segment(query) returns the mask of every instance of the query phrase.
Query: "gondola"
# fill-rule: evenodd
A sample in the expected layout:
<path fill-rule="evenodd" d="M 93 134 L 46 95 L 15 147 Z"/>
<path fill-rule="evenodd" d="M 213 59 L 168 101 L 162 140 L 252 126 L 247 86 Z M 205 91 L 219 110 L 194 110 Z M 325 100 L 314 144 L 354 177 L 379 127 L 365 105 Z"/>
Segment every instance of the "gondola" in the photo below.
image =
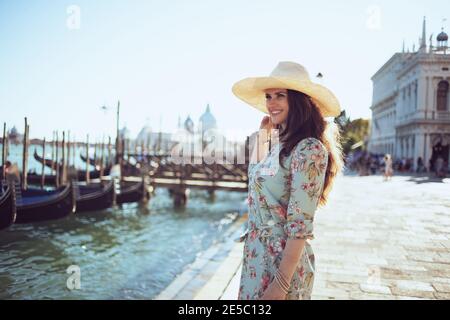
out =
<path fill-rule="evenodd" d="M 2 185 L 0 188 L 0 230 L 8 228 L 9 226 L 13 224 L 16 218 L 16 209 L 15 192 L 14 188 L 10 185 Z"/>
<path fill-rule="evenodd" d="M 75 212 L 76 207 L 76 203 L 74 191 L 72 182 L 55 190 L 43 190 L 35 188 L 29 188 L 26 190 L 22 190 L 21 193 L 16 195 L 17 203 L 16 201 L 17 214 L 15 223 L 28 223 L 63 218 Z"/>
<path fill-rule="evenodd" d="M 119 204 L 135 202 L 138 202 L 144 199 L 144 197 L 148 197 L 148 192 L 143 179 L 139 182 L 120 182 L 120 192 L 117 193 L 116 198 L 116 203 Z"/>
<path fill-rule="evenodd" d="M 98 184 L 82 185 L 76 184 L 74 185 L 76 196 L 76 212 L 82 212 L 98 210 L 103 210 L 109 208 L 113 205 L 115 198 L 115 194 L 114 183 L 112 179 L 105 184 Z"/>
<path fill-rule="evenodd" d="M 33 185 L 40 185 L 41 183 L 41 179 L 42 175 L 37 173 L 34 171 L 28 171 L 27 178 L 27 180 L 28 184 Z M 45 177 L 45 184 L 48 185 L 55 185 L 56 181 L 56 175 L 52 175 L 46 174 Z M 85 171 L 78 171 L 77 169 L 77 173 L 72 178 L 76 179 L 78 181 L 86 181 L 86 176 Z M 100 172 L 98 171 L 91 171 L 90 174 L 90 179 L 99 179 L 100 177 Z"/>
<path fill-rule="evenodd" d="M 91 158 L 89 158 L 89 164 L 95 167 L 98 166 L 99 166 L 99 162 L 97 159 L 97 162 L 93 161 L 95 160 Z M 87 160 L 87 158 L 81 154 L 80 153 L 80 157 L 83 162 L 86 162 Z"/>
<path fill-rule="evenodd" d="M 40 185 L 41 183 L 42 175 L 37 173 L 33 171 L 29 171 L 27 174 L 27 180 L 28 184 L 33 185 Z M 45 176 L 45 180 L 44 180 L 46 185 L 53 185 L 53 187 L 56 183 L 56 175 L 46 174 Z"/>
<path fill-rule="evenodd" d="M 41 183 L 41 179 L 42 175 L 37 173 L 34 171 L 29 171 L 27 175 L 27 180 L 28 184 L 33 185 L 40 185 Z M 56 183 L 56 175 L 52 175 L 46 174 L 45 177 L 45 185 L 55 185 Z M 78 181 L 86 181 L 85 171 L 77 171 L 77 173 L 74 178 Z M 100 172 L 93 172 L 91 171 L 90 175 L 90 179 L 99 179 L 100 177 Z"/>
<path fill-rule="evenodd" d="M 122 181 L 120 184 L 120 192 L 116 196 L 116 203 L 118 204 L 134 202 L 141 201 L 144 197 L 148 197 L 148 191 L 145 189 L 143 180 L 139 182 L 135 182 Z M 96 192 L 96 198 L 102 198 L 99 194 L 102 188 L 98 185 L 93 184 L 87 187 L 81 184 L 79 184 L 81 190 L 84 197 L 88 192 Z M 29 171 L 28 176 L 28 184 L 37 186 L 41 184 L 41 175 Z M 55 185 L 56 181 L 55 175 L 45 175 L 45 185 Z M 91 205 L 87 204 L 88 209 L 82 211 L 98 210 L 96 209 L 90 209 L 98 204 Z M 81 212 L 79 209 L 80 204 L 77 204 L 77 212 Z M 103 193 L 106 193 L 103 189 Z M 105 199 L 100 201 L 106 201 Z M 106 205 L 105 208 L 109 208 Z"/>
<path fill-rule="evenodd" d="M 95 168 L 95 171 L 100 171 L 99 169 L 100 167 L 99 162 L 95 163 L 94 159 L 90 158 L 89 160 L 89 164 Z M 104 175 L 106 176 L 110 174 L 111 166 L 112 165 L 108 165 L 104 167 Z M 80 159 L 81 157 L 82 161 L 86 163 L 86 157 L 80 154 Z"/>
<path fill-rule="evenodd" d="M 42 164 L 44 161 L 47 168 L 56 168 L 54 161 L 49 159 L 44 159 L 38 155 L 35 148 L 34 155 L 35 160 Z M 41 175 L 34 172 L 28 172 L 28 183 L 33 184 L 40 184 L 41 179 Z M 77 170 L 76 180 L 80 181 L 86 181 L 86 170 Z M 94 169 L 89 172 L 90 179 L 96 179 L 100 178 L 100 170 L 96 170 Z M 48 184 L 53 184 L 56 180 L 54 175 L 46 175 L 46 181 L 49 180 Z M 103 175 L 104 174 L 105 176 L 109 175 L 111 167 L 105 167 Z M 60 170 L 62 170 L 62 166 L 60 166 Z"/>
<path fill-rule="evenodd" d="M 138 168 L 134 165 L 126 161 L 125 160 L 122 166 L 122 172 L 123 176 L 140 176 L 141 172 L 139 168 Z M 89 158 L 89 164 L 97 168 L 100 166 L 98 165 L 94 166 L 95 162 L 93 158 Z M 112 166 L 108 166 L 105 170 L 105 174 L 103 175 L 109 175 Z M 86 157 L 80 154 L 80 157 L 82 161 L 86 163 L 87 159 Z"/>

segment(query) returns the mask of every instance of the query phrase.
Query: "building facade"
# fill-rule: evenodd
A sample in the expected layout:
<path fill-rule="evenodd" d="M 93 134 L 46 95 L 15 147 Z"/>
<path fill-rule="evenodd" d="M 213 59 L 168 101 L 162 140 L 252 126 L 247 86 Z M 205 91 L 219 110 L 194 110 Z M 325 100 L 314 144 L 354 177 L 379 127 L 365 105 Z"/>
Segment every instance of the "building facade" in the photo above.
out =
<path fill-rule="evenodd" d="M 448 166 L 450 138 L 450 96 L 449 92 L 450 74 L 450 58 L 449 49 L 447 45 L 448 37 L 443 31 L 436 37 L 437 43 L 434 47 L 431 36 L 428 45 L 426 39 L 426 21 L 424 20 L 421 40 L 418 51 L 395 53 L 372 77 L 373 84 L 372 117 L 368 147 L 369 152 L 381 154 L 386 153 L 392 154 L 395 159 L 405 159 L 413 162 L 416 169 L 419 157 L 428 169 L 432 171 L 437 159 Z"/>

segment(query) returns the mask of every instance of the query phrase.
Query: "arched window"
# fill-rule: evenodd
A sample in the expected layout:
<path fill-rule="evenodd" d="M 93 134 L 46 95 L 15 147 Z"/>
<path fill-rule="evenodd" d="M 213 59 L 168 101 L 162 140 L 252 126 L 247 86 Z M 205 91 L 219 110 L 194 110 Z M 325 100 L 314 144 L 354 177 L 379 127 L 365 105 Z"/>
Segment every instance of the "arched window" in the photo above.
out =
<path fill-rule="evenodd" d="M 439 82 L 438 86 L 437 95 L 437 110 L 440 111 L 446 111 L 448 107 L 448 98 L 449 84 L 448 82 L 443 80 Z"/>

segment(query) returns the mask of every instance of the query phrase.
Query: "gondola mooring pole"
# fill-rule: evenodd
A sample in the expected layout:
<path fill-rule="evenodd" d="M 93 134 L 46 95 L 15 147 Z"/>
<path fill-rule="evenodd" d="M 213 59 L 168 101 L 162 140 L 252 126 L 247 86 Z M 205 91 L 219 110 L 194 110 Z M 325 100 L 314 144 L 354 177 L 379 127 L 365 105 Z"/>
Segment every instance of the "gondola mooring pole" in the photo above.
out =
<path fill-rule="evenodd" d="M 120 142 L 121 142 L 120 151 L 121 149 L 119 161 L 120 173 L 120 178 L 122 182 L 124 179 L 124 159 L 125 141 L 126 141 L 125 139 L 121 139 Z"/>
<path fill-rule="evenodd" d="M 98 141 L 96 140 L 94 144 L 94 167 L 96 171 L 97 169 L 97 151 Z"/>
<path fill-rule="evenodd" d="M 51 159 L 53 162 L 51 166 L 51 174 L 55 174 L 56 176 L 55 163 L 56 165 L 55 152 L 55 141 L 56 137 L 55 135 L 55 131 L 53 131 L 52 144 L 52 152 Z"/>
<path fill-rule="evenodd" d="M 8 134 L 6 134 L 5 141 L 5 167 L 6 165 L 7 160 L 8 162 L 9 152 L 9 138 Z"/>
<path fill-rule="evenodd" d="M 69 146 L 71 146 L 70 139 L 70 131 L 69 129 L 67 136 L 67 144 L 66 142 L 67 148 L 67 161 L 66 168 L 68 169 L 70 166 L 71 147 Z M 67 171 L 66 174 L 67 175 Z M 65 177 L 67 178 L 67 176 Z"/>
<path fill-rule="evenodd" d="M 87 135 L 86 148 L 86 184 L 88 184 L 90 183 L 90 179 L 89 162 L 89 134 Z"/>
<path fill-rule="evenodd" d="M 28 172 L 28 168 L 29 150 L 30 140 L 29 135 L 29 131 L 30 127 L 27 123 L 27 130 L 26 132 L 27 136 L 26 143 L 27 141 L 26 148 L 26 153 L 25 162 L 26 170 L 24 174 L 25 186 L 27 190 L 28 187 L 27 180 Z"/>
<path fill-rule="evenodd" d="M 66 181 L 66 167 L 65 150 L 65 131 L 63 131 L 62 134 L 63 134 L 62 143 L 62 168 L 61 181 L 61 185 L 65 185 Z"/>
<path fill-rule="evenodd" d="M 76 151 L 76 138 L 74 134 L 73 141 L 73 153 L 72 157 L 73 157 L 72 161 L 74 169 L 75 172 L 76 170 L 76 165 L 75 161 Z"/>
<path fill-rule="evenodd" d="M 6 146 L 5 150 L 6 148 L 5 155 L 5 164 L 9 156 L 9 137 L 7 133 L 6 137 L 6 141 L 5 146 Z"/>
<path fill-rule="evenodd" d="M 28 147 L 28 139 L 29 127 L 27 122 L 27 118 L 25 116 L 25 128 L 23 140 L 23 149 L 22 174 L 22 189 L 25 190 L 27 189 L 27 164 L 28 150 L 27 145 Z"/>
<path fill-rule="evenodd" d="M 100 180 L 102 176 L 103 178 L 104 172 L 104 136 L 102 137 L 101 150 L 100 167 Z"/>
<path fill-rule="evenodd" d="M 43 162 L 42 160 L 41 177 L 41 189 L 43 189 L 45 184 L 45 152 L 46 140 L 44 136 L 43 143 L 43 148 L 42 157 L 44 160 Z"/>
<path fill-rule="evenodd" d="M 4 123 L 3 133 L 2 144 L 2 180 L 5 180 L 6 178 L 6 140 L 6 123 Z"/>
<path fill-rule="evenodd" d="M 131 149 L 130 150 L 131 142 L 131 141 L 128 137 L 127 142 L 127 160 L 129 164 L 130 160 L 130 151 Z"/>
<path fill-rule="evenodd" d="M 120 106 L 120 99 L 118 102 L 117 108 L 116 127 L 116 143 L 115 147 L 116 151 L 115 164 L 118 164 L 120 160 L 120 151 L 119 153 L 120 145 L 120 139 L 119 124 Z"/>
<path fill-rule="evenodd" d="M 59 188 L 59 179 L 60 175 L 59 168 L 59 138 L 58 131 L 56 131 L 56 135 L 55 156 L 55 162 L 54 164 L 55 168 L 55 172 L 56 188 Z"/>
<path fill-rule="evenodd" d="M 112 155 L 111 136 L 108 136 L 108 166 L 112 166 L 113 164 L 112 158 L 111 157 Z"/>

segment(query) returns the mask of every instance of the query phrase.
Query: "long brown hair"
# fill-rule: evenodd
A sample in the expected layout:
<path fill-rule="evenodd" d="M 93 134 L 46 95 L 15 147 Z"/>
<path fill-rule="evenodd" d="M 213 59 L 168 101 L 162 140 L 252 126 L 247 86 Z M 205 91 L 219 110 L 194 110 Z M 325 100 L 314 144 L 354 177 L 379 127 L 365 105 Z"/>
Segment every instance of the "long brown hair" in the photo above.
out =
<path fill-rule="evenodd" d="M 313 100 L 307 94 L 292 90 L 289 90 L 287 95 L 289 107 L 286 125 L 280 133 L 280 141 L 283 143 L 280 152 L 280 164 L 283 165 L 283 159 L 289 155 L 294 147 L 303 139 L 311 137 L 320 140 L 328 152 L 328 159 L 323 190 L 319 200 L 319 206 L 326 204 L 330 192 L 336 175 L 342 171 L 343 167 L 342 147 L 340 141 L 340 133 L 335 123 L 326 121 L 320 112 Z"/>

